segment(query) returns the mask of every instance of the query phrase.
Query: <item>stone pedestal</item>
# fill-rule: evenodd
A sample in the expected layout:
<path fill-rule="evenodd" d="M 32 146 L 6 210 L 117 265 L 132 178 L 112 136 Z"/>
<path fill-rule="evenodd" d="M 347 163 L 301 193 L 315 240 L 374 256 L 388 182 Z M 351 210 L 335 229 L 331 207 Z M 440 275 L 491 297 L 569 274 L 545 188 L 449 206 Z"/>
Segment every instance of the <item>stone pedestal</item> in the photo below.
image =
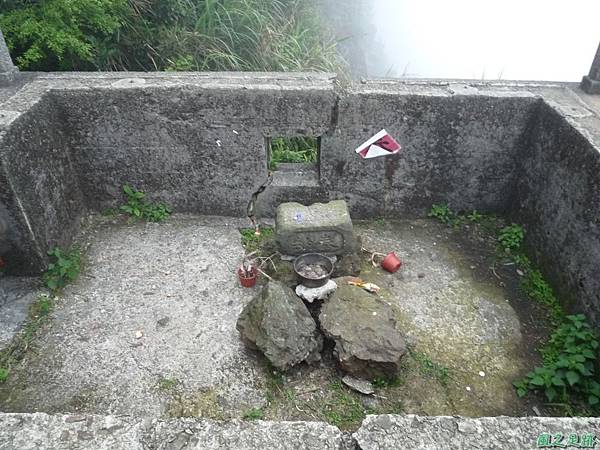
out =
<path fill-rule="evenodd" d="M 326 203 L 318 203 L 308 206 L 292 202 L 279 204 L 276 217 L 276 235 L 280 248 L 281 253 L 294 256 L 306 253 L 319 253 L 327 255 L 346 255 L 357 251 L 357 245 L 348 209 L 345 200 L 336 200 Z"/>
<path fill-rule="evenodd" d="M 594 58 L 590 71 L 588 75 L 583 77 L 581 84 L 581 88 L 586 92 L 590 94 L 600 94 L 600 44 Z"/>

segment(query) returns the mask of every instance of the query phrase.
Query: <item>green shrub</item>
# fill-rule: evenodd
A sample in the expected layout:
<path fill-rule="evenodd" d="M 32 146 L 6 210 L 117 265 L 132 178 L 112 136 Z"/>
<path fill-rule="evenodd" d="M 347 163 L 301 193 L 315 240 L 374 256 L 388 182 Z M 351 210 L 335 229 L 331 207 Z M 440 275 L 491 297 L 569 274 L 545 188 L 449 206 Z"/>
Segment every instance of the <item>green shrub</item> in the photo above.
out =
<path fill-rule="evenodd" d="M 543 366 L 537 367 L 524 378 L 513 383 L 519 396 L 524 396 L 530 391 L 542 391 L 550 402 L 560 401 L 565 404 L 572 404 L 576 402 L 582 402 L 594 412 L 600 412 L 600 384 L 596 379 L 594 364 L 598 347 L 598 339 L 587 322 L 583 314 L 566 316 L 564 323 L 555 330 L 548 343 L 542 351 L 544 362 Z"/>
<path fill-rule="evenodd" d="M 78 277 L 80 270 L 80 263 L 81 257 L 79 249 L 75 247 L 68 250 L 63 250 L 57 247 L 47 252 L 54 259 L 48 266 L 47 270 L 42 277 L 46 286 L 54 292 L 62 288 L 69 282 L 73 281 Z"/>
<path fill-rule="evenodd" d="M 160 222 L 169 217 L 172 211 L 166 204 L 160 202 L 158 203 L 150 203 L 145 200 L 145 193 L 137 190 L 128 185 L 124 185 L 123 190 L 127 198 L 127 203 L 121 206 L 121 210 L 135 219 L 144 219 L 153 222 Z"/>
<path fill-rule="evenodd" d="M 87 70 L 97 68 L 96 57 L 98 52 L 114 32 L 121 28 L 128 11 L 128 4 L 126 0 L 46 0 L 35 2 L 24 0 L 7 0 L 0 18 L 0 26 L 17 65 L 24 70 L 41 70 L 45 71 L 64 70 Z"/>

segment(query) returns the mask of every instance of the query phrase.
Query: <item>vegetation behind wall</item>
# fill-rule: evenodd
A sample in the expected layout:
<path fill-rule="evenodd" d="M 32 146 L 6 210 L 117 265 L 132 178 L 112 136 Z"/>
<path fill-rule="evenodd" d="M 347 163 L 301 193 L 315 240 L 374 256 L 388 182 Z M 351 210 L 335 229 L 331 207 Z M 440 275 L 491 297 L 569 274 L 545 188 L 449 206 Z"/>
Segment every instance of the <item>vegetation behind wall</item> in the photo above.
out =
<path fill-rule="evenodd" d="M 157 70 L 244 71 L 340 71 L 341 63 L 333 38 L 326 33 L 312 0 L 14 0 L 0 0 L 0 25 L 14 60 L 21 70 L 55 71 L 60 70 L 126 70 L 153 71 Z"/>

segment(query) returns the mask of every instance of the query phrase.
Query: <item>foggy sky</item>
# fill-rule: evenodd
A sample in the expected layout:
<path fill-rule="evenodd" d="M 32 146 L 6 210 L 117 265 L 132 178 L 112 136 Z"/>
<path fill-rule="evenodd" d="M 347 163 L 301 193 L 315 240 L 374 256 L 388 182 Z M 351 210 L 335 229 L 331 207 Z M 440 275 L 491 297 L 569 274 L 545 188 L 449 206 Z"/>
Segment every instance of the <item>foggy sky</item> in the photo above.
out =
<path fill-rule="evenodd" d="M 569 1 L 547 0 L 504 0 L 500 2 L 480 0 L 374 0 L 371 21 L 374 41 L 378 44 L 373 51 L 382 52 L 378 67 L 369 67 L 369 74 L 375 76 L 390 76 L 522 80 L 579 81 L 588 72 L 600 39 L 600 0 L 573 0 Z"/>

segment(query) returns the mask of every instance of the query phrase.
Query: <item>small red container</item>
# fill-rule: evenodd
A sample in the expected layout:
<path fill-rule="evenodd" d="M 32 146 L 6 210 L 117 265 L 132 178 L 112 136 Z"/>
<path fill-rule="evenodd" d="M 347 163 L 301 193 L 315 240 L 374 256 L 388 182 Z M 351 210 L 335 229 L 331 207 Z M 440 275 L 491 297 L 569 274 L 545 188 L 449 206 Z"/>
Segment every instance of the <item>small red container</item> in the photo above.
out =
<path fill-rule="evenodd" d="M 381 263 L 381 267 L 388 272 L 393 273 L 397 271 L 401 267 L 402 263 L 398 257 L 392 252 L 387 254 Z"/>
<path fill-rule="evenodd" d="M 255 286 L 257 279 L 257 275 L 258 273 L 256 268 L 252 266 L 251 271 L 251 275 L 249 276 L 245 276 L 244 270 L 241 268 L 238 269 L 238 277 L 240 281 L 240 284 L 244 287 L 251 287 Z"/>

